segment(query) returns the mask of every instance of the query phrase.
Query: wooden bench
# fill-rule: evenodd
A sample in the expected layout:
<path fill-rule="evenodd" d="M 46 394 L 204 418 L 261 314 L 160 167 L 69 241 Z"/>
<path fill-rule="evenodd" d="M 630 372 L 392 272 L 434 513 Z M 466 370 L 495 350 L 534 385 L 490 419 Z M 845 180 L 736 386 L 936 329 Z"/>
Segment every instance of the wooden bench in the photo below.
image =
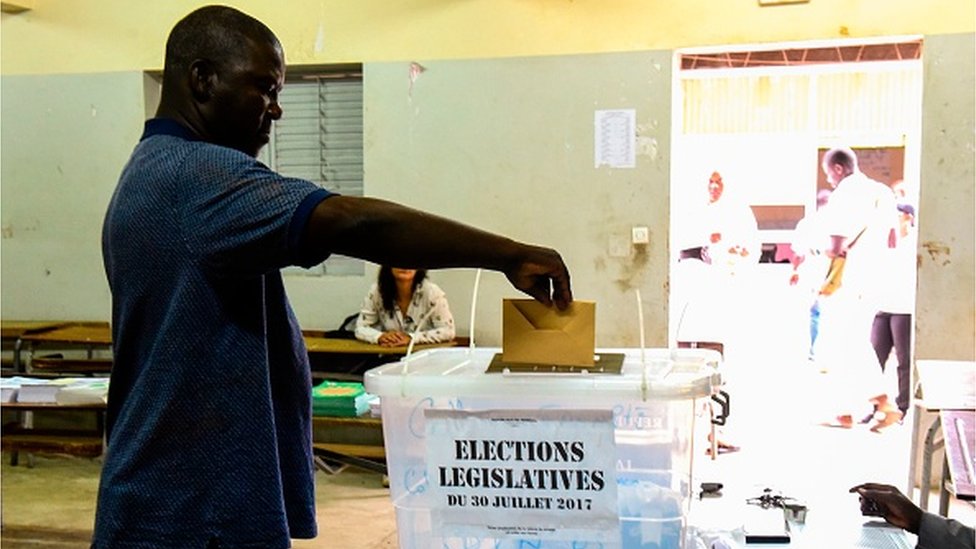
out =
<path fill-rule="evenodd" d="M 93 458 L 102 455 L 104 449 L 103 432 L 103 414 L 106 407 L 105 403 L 99 404 L 60 405 L 53 403 L 12 402 L 2 404 L 2 411 L 27 412 L 66 412 L 89 411 L 97 414 L 97 426 L 95 430 L 85 429 L 36 428 L 24 424 L 21 419 L 4 425 L 0 437 L 0 448 L 11 453 L 11 465 L 17 465 L 20 452 L 44 454 L 67 454 L 76 456 Z"/>
<path fill-rule="evenodd" d="M 90 358 L 65 358 L 58 356 L 33 357 L 30 364 L 31 370 L 31 375 L 37 372 L 52 372 L 62 374 L 82 374 L 86 375 L 99 374 L 107 374 L 111 372 L 112 364 L 112 359 Z"/>
<path fill-rule="evenodd" d="M 340 454 L 369 459 L 380 460 L 386 460 L 385 448 L 381 446 L 354 444 L 328 443 L 314 443 L 313 447 L 317 449 Z"/>
<path fill-rule="evenodd" d="M 972 502 L 976 500 L 976 474 L 973 457 L 976 453 L 976 410 L 941 410 L 940 420 L 944 441 L 944 459 L 940 491 L 939 512 L 940 516 L 948 516 L 950 497 L 954 496 L 960 500 Z"/>
<path fill-rule="evenodd" d="M 103 451 L 103 440 L 100 432 L 57 429 L 42 429 L 24 428 L 14 422 L 4 426 L 0 444 L 3 451 L 14 452 L 23 452 L 43 454 L 67 454 L 75 456 L 92 458 L 100 456 Z"/>
<path fill-rule="evenodd" d="M 322 443 L 314 443 L 313 448 L 316 464 L 319 468 L 330 474 L 337 471 L 322 460 L 326 460 L 357 467 L 366 470 L 383 474 L 387 474 L 387 469 L 385 461 L 385 451 L 383 447 L 365 445 Z"/>
<path fill-rule="evenodd" d="M 319 467 L 327 472 L 334 472 L 322 459 L 354 466 L 376 472 L 386 474 L 385 451 L 382 432 L 382 423 L 380 419 L 368 416 L 348 417 L 313 416 L 313 448 L 317 458 L 316 462 Z"/>

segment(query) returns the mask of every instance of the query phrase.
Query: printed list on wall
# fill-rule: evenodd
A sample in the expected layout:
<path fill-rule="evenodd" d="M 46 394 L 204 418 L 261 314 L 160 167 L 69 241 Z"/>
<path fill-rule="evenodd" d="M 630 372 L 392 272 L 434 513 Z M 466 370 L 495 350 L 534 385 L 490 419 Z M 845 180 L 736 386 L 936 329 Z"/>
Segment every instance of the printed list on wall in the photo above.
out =
<path fill-rule="evenodd" d="M 617 109 L 615 110 L 596 110 L 594 117 L 594 145 L 595 167 L 607 166 L 611 168 L 636 168 L 636 111 L 632 109 Z"/>
<path fill-rule="evenodd" d="M 604 410 L 502 410 L 472 411 L 432 409 L 425 411 L 427 472 L 431 490 L 433 529 L 446 537 L 544 539 L 607 542 L 619 539 L 619 533 L 614 432 L 611 412 Z"/>

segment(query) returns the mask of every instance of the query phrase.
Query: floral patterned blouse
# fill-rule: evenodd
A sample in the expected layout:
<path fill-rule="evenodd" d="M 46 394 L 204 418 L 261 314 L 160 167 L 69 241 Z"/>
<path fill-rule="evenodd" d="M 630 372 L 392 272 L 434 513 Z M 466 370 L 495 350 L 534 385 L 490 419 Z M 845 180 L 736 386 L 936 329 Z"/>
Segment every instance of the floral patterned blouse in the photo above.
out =
<path fill-rule="evenodd" d="M 396 306 L 393 313 L 384 309 L 378 285 L 374 283 L 364 300 L 357 322 L 355 332 L 357 339 L 375 344 L 382 333 L 389 331 L 400 331 L 414 335 L 416 343 L 435 343 L 449 341 L 455 337 L 455 326 L 445 293 L 435 284 L 425 279 L 415 291 L 405 316 Z"/>

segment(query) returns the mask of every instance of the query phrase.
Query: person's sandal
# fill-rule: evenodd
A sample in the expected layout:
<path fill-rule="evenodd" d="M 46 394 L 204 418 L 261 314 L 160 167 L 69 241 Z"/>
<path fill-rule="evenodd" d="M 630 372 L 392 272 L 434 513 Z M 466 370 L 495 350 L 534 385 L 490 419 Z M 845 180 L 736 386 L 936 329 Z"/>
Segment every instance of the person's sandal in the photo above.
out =
<path fill-rule="evenodd" d="M 836 428 L 848 429 L 852 429 L 854 424 L 853 418 L 849 415 L 843 415 L 841 416 L 837 416 L 834 420 L 830 421 L 823 422 L 818 425 L 822 426 Z"/>
<path fill-rule="evenodd" d="M 718 455 L 737 452 L 742 449 L 738 446 L 720 442 L 717 445 L 717 451 Z M 705 451 L 705 455 L 711 456 L 711 447 L 707 447 Z"/>
<path fill-rule="evenodd" d="M 880 410 L 876 413 L 875 417 L 877 420 L 875 424 L 871 426 L 870 431 L 872 432 L 879 433 L 884 429 L 894 424 L 899 423 L 903 417 L 902 411 L 893 408 L 889 410 Z"/>

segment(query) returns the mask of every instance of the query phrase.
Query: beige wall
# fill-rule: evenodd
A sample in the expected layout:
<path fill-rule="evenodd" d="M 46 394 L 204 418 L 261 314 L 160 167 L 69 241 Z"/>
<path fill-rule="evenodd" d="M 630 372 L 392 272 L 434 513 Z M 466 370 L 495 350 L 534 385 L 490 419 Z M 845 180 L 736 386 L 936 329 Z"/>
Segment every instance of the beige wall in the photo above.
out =
<path fill-rule="evenodd" d="M 756 0 L 688 0 L 677 2 L 638 0 L 466 0 L 462 2 L 439 0 L 287 0 L 273 3 L 266 0 L 225 1 L 265 21 L 280 36 L 290 63 L 307 64 L 428 59 L 481 58 L 669 49 L 694 46 L 912 34 L 948 34 L 975 31 L 976 9 L 972 0 L 813 0 L 804 4 L 760 7 Z M 3 14 L 0 56 L 2 74 L 100 72 L 161 68 L 164 40 L 172 24 L 190 10 L 210 2 L 183 0 L 136 2 L 129 0 L 36 0 L 33 10 L 15 15 Z"/>
<path fill-rule="evenodd" d="M 976 307 L 976 269 L 974 243 L 976 236 L 974 189 L 976 178 L 976 146 L 974 104 L 974 76 L 976 41 L 973 34 L 929 37 L 925 43 L 921 174 L 922 180 L 919 213 L 919 251 L 916 314 L 916 358 L 972 360 L 976 357 L 976 323 L 973 318 Z"/>
<path fill-rule="evenodd" d="M 366 192 L 387 197 L 563 250 L 572 269 L 578 296 L 598 300 L 598 345 L 636 345 L 636 335 L 625 319 L 634 314 L 632 290 L 641 289 L 650 345 L 666 344 L 668 189 L 670 175 L 671 49 L 684 46 L 912 34 L 924 34 L 926 64 L 922 146 L 921 257 L 919 275 L 918 353 L 921 358 L 974 358 L 974 231 L 973 2 L 813 0 L 807 4 L 760 8 L 754 0 L 650 2 L 475 0 L 468 1 L 234 2 L 267 22 L 281 37 L 291 63 L 366 62 Z M 109 318 L 109 305 L 99 246 L 101 217 L 121 167 L 139 135 L 146 110 L 142 70 L 160 67 L 165 36 L 174 20 L 202 2 L 38 1 L 33 12 L 3 16 L 0 37 L 0 138 L 0 270 L 0 314 L 5 318 Z M 370 276 L 346 278 L 289 277 L 288 290 L 303 326 L 328 329 L 357 308 Z M 636 170 L 612 170 L 592 168 L 592 118 L 594 108 L 636 107 L 643 147 Z M 482 344 L 498 344 L 498 300 L 513 293 L 501 276 L 492 273 L 483 277 L 477 325 Z M 652 244 L 645 255 L 608 258 L 608 242 L 639 222 L 652 228 Z M 468 329 L 471 271 L 435 273 L 450 293 L 462 332 Z M 429 67 L 410 96 L 405 63 L 414 59 Z"/>
<path fill-rule="evenodd" d="M 647 345 L 667 346 L 670 119 L 670 51 L 627 53 L 424 62 L 426 70 L 407 92 L 408 63 L 376 63 L 367 65 L 365 143 L 367 191 L 528 241 L 560 249 L 571 271 L 575 297 L 597 302 L 598 344 L 605 347 L 639 345 L 635 290 L 640 290 L 648 329 Z M 640 143 L 634 169 L 594 168 L 593 143 L 594 109 L 635 108 Z M 501 297 L 519 297 L 500 274 L 483 275 L 478 305 L 476 340 L 499 343 Z M 461 326 L 467 327 L 473 273 L 444 271 L 432 274 L 451 296 L 451 306 Z M 638 249 L 629 247 L 631 226 L 648 226 L 651 243 Z M 610 239 L 623 240 L 628 254 L 610 254 Z"/>

